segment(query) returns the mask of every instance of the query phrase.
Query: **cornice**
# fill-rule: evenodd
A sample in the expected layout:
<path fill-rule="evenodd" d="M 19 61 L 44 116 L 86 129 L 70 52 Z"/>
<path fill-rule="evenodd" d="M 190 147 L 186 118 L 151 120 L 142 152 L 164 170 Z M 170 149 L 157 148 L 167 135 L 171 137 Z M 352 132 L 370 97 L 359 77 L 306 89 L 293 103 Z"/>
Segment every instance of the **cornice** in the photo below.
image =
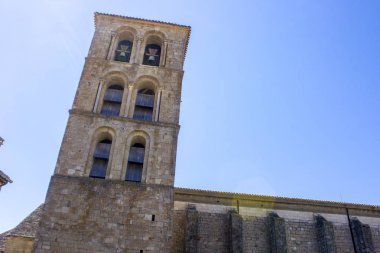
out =
<path fill-rule="evenodd" d="M 91 57 L 87 56 L 86 58 L 85 56 L 85 62 L 92 63 L 94 63 L 106 65 L 115 65 L 126 66 L 142 68 L 147 68 L 145 69 L 153 68 L 157 68 L 159 72 L 162 71 L 171 71 L 184 74 L 184 70 L 183 69 L 179 69 L 167 67 L 160 66 L 160 67 L 146 65 L 138 63 L 132 63 L 110 60 L 98 57 Z"/>
<path fill-rule="evenodd" d="M 117 116 L 108 116 L 97 113 L 91 112 L 86 111 L 78 109 L 72 109 L 68 111 L 70 115 L 74 114 L 75 115 L 79 115 L 87 117 L 98 118 L 100 118 L 108 120 L 113 120 L 121 122 L 131 122 L 137 124 L 145 124 L 153 126 L 166 127 L 174 128 L 178 131 L 180 129 L 180 125 L 175 123 L 162 122 L 148 121 L 143 121 L 125 117 Z"/>
<path fill-rule="evenodd" d="M 347 209 L 361 211 L 373 211 L 380 214 L 380 206 L 376 205 L 361 204 L 330 201 L 296 198 L 273 196 L 239 193 L 217 191 L 194 189 L 176 187 L 174 190 L 175 196 L 175 200 L 182 201 L 187 199 L 192 200 L 199 200 L 203 203 L 216 204 L 230 203 L 234 205 L 237 200 L 239 200 L 241 206 L 250 206 L 248 202 L 258 202 L 263 203 L 265 207 L 271 206 L 276 208 L 280 206 L 289 208 L 285 209 L 304 210 L 306 206 L 309 211 L 314 208 L 320 210 L 324 208 L 329 209 L 329 208 L 346 210 Z M 220 201 L 215 201 L 217 199 Z"/>

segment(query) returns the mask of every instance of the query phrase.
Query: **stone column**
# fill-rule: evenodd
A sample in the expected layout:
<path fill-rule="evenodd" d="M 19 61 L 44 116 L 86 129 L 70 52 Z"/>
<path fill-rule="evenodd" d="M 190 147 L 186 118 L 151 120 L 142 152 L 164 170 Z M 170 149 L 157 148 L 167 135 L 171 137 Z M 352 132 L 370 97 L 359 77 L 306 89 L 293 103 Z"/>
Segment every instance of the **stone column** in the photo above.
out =
<path fill-rule="evenodd" d="M 164 40 L 161 51 L 161 56 L 162 56 L 160 60 L 160 65 L 158 66 L 165 67 L 166 63 L 166 57 L 167 53 L 168 41 L 166 40 Z"/>
<path fill-rule="evenodd" d="M 130 115 L 129 111 L 130 109 L 131 98 L 134 84 L 132 83 L 131 82 L 128 86 L 128 92 L 127 96 L 126 107 L 124 115 L 124 117 L 129 117 Z"/>
<path fill-rule="evenodd" d="M 229 253 L 242 253 L 243 246 L 242 239 L 243 238 L 242 233 L 242 218 L 240 214 L 239 214 L 234 210 L 229 212 Z"/>
<path fill-rule="evenodd" d="M 320 215 L 318 215 L 314 217 L 316 222 L 315 222 L 317 238 L 318 248 L 320 253 L 337 253 L 335 244 L 334 233 L 333 224 Z"/>
<path fill-rule="evenodd" d="M 95 113 L 97 113 L 98 103 L 99 103 L 100 95 L 102 91 L 102 89 L 104 85 L 104 81 L 102 78 L 99 82 L 97 92 L 95 101 L 93 109 L 94 114 Z"/>
<path fill-rule="evenodd" d="M 276 213 L 269 213 L 268 218 L 268 225 L 270 249 L 270 253 L 287 253 L 287 243 L 286 238 L 285 221 L 284 219 L 279 217 Z"/>
<path fill-rule="evenodd" d="M 155 116 L 154 121 L 156 121 L 157 122 L 159 118 L 160 107 L 161 97 L 162 92 L 161 88 L 158 92 L 158 95 L 156 105 Z"/>
<path fill-rule="evenodd" d="M 143 39 L 142 37 L 137 37 L 136 39 L 137 43 L 136 47 L 136 51 L 134 55 L 134 57 L 132 63 L 138 63 L 141 49 L 141 46 Z"/>
<path fill-rule="evenodd" d="M 129 94 L 129 89 L 127 89 L 128 85 L 124 85 L 123 94 L 121 104 L 120 112 L 120 116 L 125 117 L 127 117 L 128 111 L 127 112 L 128 108 L 128 102 L 127 102 Z"/>
<path fill-rule="evenodd" d="M 112 31 L 110 43 L 108 48 L 107 57 L 107 58 L 105 59 L 110 60 L 112 56 L 114 51 L 115 51 L 115 47 L 117 43 L 115 42 L 117 38 L 117 32 Z"/>
<path fill-rule="evenodd" d="M 186 227 L 185 244 L 185 252 L 188 253 L 197 253 L 198 251 L 198 243 L 199 239 L 198 230 L 198 224 L 199 214 L 197 210 L 196 209 L 195 205 L 189 205 L 187 209 L 187 223 Z"/>

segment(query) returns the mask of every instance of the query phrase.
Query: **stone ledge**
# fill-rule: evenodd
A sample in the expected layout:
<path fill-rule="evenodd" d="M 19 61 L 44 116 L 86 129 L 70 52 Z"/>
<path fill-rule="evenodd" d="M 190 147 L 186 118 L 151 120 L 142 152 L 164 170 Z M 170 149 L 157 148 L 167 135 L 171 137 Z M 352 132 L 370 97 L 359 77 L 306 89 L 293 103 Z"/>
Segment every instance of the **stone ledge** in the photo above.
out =
<path fill-rule="evenodd" d="M 69 114 L 79 115 L 88 117 L 93 118 L 99 118 L 109 120 L 116 120 L 122 122 L 130 122 L 136 124 L 145 124 L 153 126 L 164 127 L 168 127 L 173 128 L 179 130 L 181 125 L 174 123 L 160 122 L 136 120 L 131 118 L 116 116 L 106 116 L 99 113 L 96 113 L 82 110 L 78 109 L 71 109 L 70 111 L 69 109 Z"/>
<path fill-rule="evenodd" d="M 163 66 L 159 66 L 161 67 L 147 65 L 136 63 L 132 63 L 117 61 L 111 59 L 109 60 L 103 58 L 97 57 L 92 57 L 88 56 L 84 58 L 86 62 L 93 62 L 105 64 L 118 64 L 126 66 L 143 68 L 152 69 L 156 69 L 159 71 L 157 72 L 173 71 L 177 72 L 183 75 L 184 71 L 185 70 L 175 68 L 171 68 Z"/>
<path fill-rule="evenodd" d="M 350 209 L 351 215 L 359 215 L 380 217 L 380 206 L 348 203 L 340 202 L 315 200 L 296 198 L 292 198 L 249 194 L 225 192 L 205 190 L 181 188 L 174 188 L 174 200 L 179 201 L 210 204 L 230 206 L 251 207 L 277 209 L 319 212 L 346 214 L 346 208 Z"/>
<path fill-rule="evenodd" d="M 89 183 L 105 185 L 112 185 L 129 186 L 142 188 L 151 188 L 171 189 L 175 188 L 172 186 L 157 184 L 151 184 L 132 182 L 121 180 L 105 179 L 101 179 L 86 177 L 73 176 L 69 176 L 58 174 L 56 174 L 51 176 L 51 182 L 55 180 L 62 180 L 66 181 L 71 182 L 75 181 L 83 183 Z"/>

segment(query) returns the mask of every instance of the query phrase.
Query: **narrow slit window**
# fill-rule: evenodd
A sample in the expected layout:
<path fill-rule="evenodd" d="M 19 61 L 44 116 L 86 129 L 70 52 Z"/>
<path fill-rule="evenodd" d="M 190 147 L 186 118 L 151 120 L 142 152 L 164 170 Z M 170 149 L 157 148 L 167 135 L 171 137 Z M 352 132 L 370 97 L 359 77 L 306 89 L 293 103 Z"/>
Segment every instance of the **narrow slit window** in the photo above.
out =
<path fill-rule="evenodd" d="M 135 119 L 147 121 L 152 121 L 153 117 L 153 112 L 155 99 L 155 95 L 153 91 L 149 89 L 143 89 L 139 90 L 136 97 L 135 108 L 133 118 Z"/>
<path fill-rule="evenodd" d="M 128 161 L 126 174 L 125 181 L 141 182 L 143 168 L 145 155 L 145 147 L 143 144 L 137 143 L 130 148 L 128 159 Z"/>
<path fill-rule="evenodd" d="M 90 173 L 90 177 L 97 178 L 105 178 L 107 170 L 110 153 L 112 143 L 110 140 L 106 139 L 104 140 L 103 140 L 97 144 L 93 155 L 93 164 Z"/>
<path fill-rule="evenodd" d="M 118 85 L 111 85 L 106 91 L 103 100 L 103 104 L 101 110 L 101 114 L 109 116 L 119 116 L 120 112 L 123 94 L 124 90 L 122 86 Z"/>

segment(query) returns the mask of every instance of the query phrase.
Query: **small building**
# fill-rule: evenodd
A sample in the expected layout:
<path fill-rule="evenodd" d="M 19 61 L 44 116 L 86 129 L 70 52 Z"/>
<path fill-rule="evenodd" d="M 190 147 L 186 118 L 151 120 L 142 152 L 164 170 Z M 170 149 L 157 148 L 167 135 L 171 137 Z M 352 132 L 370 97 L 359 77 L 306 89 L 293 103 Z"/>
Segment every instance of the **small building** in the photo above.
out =
<path fill-rule="evenodd" d="M 42 204 L 29 215 L 18 225 L 14 228 L 10 230 L 0 234 L 0 253 L 9 252 L 21 252 L 28 253 L 32 251 L 35 236 L 42 213 L 43 208 L 43 204 Z"/>

